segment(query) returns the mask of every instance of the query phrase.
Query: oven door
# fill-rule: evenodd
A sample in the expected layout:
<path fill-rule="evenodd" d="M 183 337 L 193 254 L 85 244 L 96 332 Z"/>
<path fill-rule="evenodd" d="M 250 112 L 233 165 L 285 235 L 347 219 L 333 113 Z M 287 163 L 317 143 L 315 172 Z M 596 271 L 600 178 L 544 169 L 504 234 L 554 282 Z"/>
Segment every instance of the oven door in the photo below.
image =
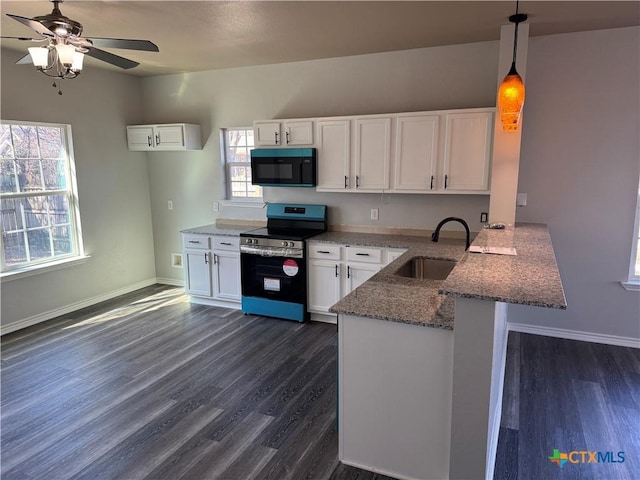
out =
<path fill-rule="evenodd" d="M 303 321 L 307 318 L 306 308 L 307 300 L 306 271 L 306 262 L 303 251 L 294 251 L 290 249 L 282 249 L 281 253 L 273 249 L 264 254 L 256 253 L 248 253 L 246 247 L 241 253 L 242 312 Z"/>

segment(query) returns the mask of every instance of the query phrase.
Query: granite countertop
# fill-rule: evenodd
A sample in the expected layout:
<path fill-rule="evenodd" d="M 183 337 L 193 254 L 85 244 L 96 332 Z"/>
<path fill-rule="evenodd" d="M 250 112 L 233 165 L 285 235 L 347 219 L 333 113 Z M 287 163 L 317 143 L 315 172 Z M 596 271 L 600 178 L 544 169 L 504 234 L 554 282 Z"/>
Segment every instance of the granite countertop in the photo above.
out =
<path fill-rule="evenodd" d="M 223 225 L 212 224 L 181 230 L 181 233 L 192 234 L 212 235 L 229 236 L 238 236 L 242 233 L 259 227 L 248 225 Z"/>
<path fill-rule="evenodd" d="M 563 309 L 567 307 L 547 226 L 540 224 L 519 224 L 503 230 L 482 230 L 471 244 L 477 246 L 506 247 L 516 247 L 517 256 L 510 256 L 464 252 L 464 240 L 442 238 L 436 244 L 426 237 L 330 232 L 314 237 L 313 241 L 397 248 L 409 248 L 406 252 L 332 307 L 331 312 L 453 330 L 454 324 L 454 296 Z M 393 274 L 411 258 L 421 256 L 459 261 L 446 280 L 424 280 L 398 276 Z"/>
<path fill-rule="evenodd" d="M 447 278 L 440 288 L 440 292 L 449 295 L 558 309 L 566 309 L 567 305 L 548 228 L 543 224 L 524 223 L 502 230 L 482 230 L 471 245 L 477 246 L 504 247 L 513 247 L 517 251 L 517 256 L 471 253 L 466 254 Z"/>

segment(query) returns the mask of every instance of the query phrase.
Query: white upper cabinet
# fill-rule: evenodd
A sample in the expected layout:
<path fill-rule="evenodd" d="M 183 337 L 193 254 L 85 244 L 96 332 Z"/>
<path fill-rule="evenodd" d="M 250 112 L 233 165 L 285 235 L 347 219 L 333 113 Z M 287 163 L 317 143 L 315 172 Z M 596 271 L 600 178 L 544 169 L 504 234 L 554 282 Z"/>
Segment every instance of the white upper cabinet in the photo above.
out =
<path fill-rule="evenodd" d="M 355 185 L 351 186 L 360 191 L 380 191 L 389 189 L 389 163 L 391 146 L 391 117 L 383 117 L 379 118 L 359 118 L 355 120 L 356 135 L 355 140 L 355 159 L 353 171 L 355 178 Z"/>
<path fill-rule="evenodd" d="M 489 191 L 489 169 L 491 158 L 491 153 L 493 118 L 492 111 L 482 112 L 446 113 L 446 130 L 444 150 L 443 168 L 444 180 L 443 188 L 448 191 Z"/>
<path fill-rule="evenodd" d="M 323 119 L 316 122 L 317 134 L 317 191 L 343 191 L 349 188 L 349 182 L 351 158 L 350 120 L 340 119 Z"/>
<path fill-rule="evenodd" d="M 161 125 L 139 125 L 127 126 L 127 137 L 129 150 L 146 151 L 174 151 L 199 150 L 202 148 L 201 139 L 200 126 L 192 124 L 165 124 Z"/>
<path fill-rule="evenodd" d="M 436 187 L 436 167 L 438 159 L 438 144 L 440 115 L 421 114 L 417 115 L 397 116 L 396 129 L 394 182 L 393 186 L 394 190 L 408 193 L 433 191 Z"/>
<path fill-rule="evenodd" d="M 313 145 L 313 120 L 273 120 L 271 121 L 258 121 L 254 122 L 254 137 L 256 146 L 284 146 Z"/>

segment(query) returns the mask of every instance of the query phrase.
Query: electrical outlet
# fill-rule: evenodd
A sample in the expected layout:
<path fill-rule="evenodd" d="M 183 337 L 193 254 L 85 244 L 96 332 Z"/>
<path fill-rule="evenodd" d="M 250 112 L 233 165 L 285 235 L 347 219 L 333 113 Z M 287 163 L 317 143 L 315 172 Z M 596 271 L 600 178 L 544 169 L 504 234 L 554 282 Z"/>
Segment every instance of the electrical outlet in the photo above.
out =
<path fill-rule="evenodd" d="M 480 222 L 483 223 L 487 223 L 488 219 L 488 215 L 487 212 L 482 212 L 480 218 Z"/>
<path fill-rule="evenodd" d="M 168 210 L 173 210 L 173 204 L 172 200 L 169 200 L 168 203 Z"/>
<path fill-rule="evenodd" d="M 379 218 L 379 210 L 376 208 L 372 209 L 371 210 L 371 214 L 370 216 L 371 220 L 378 220 Z"/>
<path fill-rule="evenodd" d="M 213 208 L 214 212 L 219 212 L 219 202 L 214 202 L 213 204 Z"/>

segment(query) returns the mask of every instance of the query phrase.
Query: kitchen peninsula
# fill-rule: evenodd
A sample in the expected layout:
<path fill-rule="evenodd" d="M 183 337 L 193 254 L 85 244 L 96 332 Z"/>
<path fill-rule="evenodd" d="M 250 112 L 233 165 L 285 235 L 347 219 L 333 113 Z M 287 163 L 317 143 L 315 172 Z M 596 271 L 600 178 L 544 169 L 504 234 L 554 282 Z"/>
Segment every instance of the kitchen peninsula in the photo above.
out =
<path fill-rule="evenodd" d="M 344 463 L 404 479 L 463 478 L 492 478 L 499 424 L 506 349 L 508 303 L 565 310 L 566 302 L 547 226 L 538 224 L 519 224 L 503 230 L 481 230 L 471 246 L 515 248 L 517 255 L 500 255 L 466 252 L 458 246 L 458 263 L 445 280 L 423 280 L 396 275 L 397 271 L 415 256 L 447 258 L 456 250 L 455 239 L 439 245 L 425 239 L 423 244 L 429 254 L 416 245 L 331 308 L 339 316 L 339 457 Z"/>

